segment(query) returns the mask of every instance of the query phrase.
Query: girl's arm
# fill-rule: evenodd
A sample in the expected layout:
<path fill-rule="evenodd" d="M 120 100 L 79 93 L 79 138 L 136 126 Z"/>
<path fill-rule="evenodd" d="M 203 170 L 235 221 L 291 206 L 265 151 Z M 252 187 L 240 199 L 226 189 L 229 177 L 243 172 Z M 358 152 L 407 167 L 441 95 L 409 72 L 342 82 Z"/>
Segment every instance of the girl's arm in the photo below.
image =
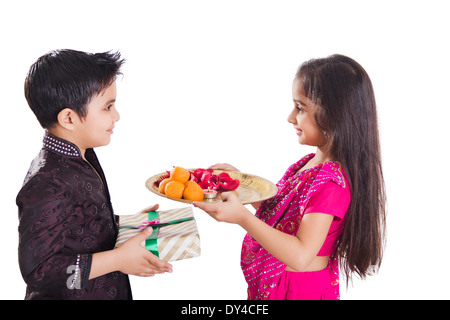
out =
<path fill-rule="evenodd" d="M 296 235 L 290 235 L 271 227 L 253 215 L 245 217 L 240 225 L 263 247 L 271 254 L 291 268 L 298 272 L 306 271 L 317 255 L 325 240 L 333 218 L 332 215 L 320 213 L 311 213 L 304 216 Z"/>
<path fill-rule="evenodd" d="M 298 272 L 305 271 L 314 259 L 322 246 L 325 240 L 333 218 L 331 215 L 320 213 L 311 213 L 304 216 L 302 222 L 296 235 L 289 235 L 271 227 L 256 217 L 242 205 L 236 196 L 232 193 L 223 193 L 222 196 L 225 202 L 219 203 L 194 203 L 194 205 L 205 211 L 218 221 L 233 223 L 237 224 L 244 228 L 255 240 L 271 254 L 291 268 Z"/>

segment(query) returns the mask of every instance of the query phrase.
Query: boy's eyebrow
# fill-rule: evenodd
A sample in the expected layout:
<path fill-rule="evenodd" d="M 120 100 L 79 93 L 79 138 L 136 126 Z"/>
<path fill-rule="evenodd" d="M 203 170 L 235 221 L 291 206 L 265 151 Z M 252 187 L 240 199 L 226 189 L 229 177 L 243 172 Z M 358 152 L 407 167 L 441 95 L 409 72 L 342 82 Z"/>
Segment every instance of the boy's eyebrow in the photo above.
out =
<path fill-rule="evenodd" d="M 117 100 L 115 99 L 111 99 L 109 100 L 104 104 L 105 106 L 115 102 Z"/>

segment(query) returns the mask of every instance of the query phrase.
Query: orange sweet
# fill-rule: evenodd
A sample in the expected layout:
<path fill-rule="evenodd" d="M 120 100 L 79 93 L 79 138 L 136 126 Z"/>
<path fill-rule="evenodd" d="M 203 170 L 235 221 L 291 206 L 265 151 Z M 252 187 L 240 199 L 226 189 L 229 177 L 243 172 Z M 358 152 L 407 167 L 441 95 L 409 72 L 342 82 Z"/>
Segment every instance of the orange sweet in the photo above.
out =
<path fill-rule="evenodd" d="M 203 191 L 199 185 L 194 181 L 187 181 L 185 184 L 185 188 L 183 194 L 183 198 L 187 200 L 196 201 L 202 201 L 204 197 Z"/>
<path fill-rule="evenodd" d="M 186 182 L 190 179 L 190 172 L 182 167 L 177 166 L 171 171 L 170 176 L 172 179 L 173 180 L 178 181 L 184 184 Z"/>
<path fill-rule="evenodd" d="M 166 184 L 165 189 L 165 194 L 170 197 L 178 199 L 181 199 L 183 195 L 183 192 L 185 188 L 184 184 L 178 181 L 170 181 Z"/>
<path fill-rule="evenodd" d="M 165 188 L 168 182 L 173 181 L 172 178 L 166 178 L 162 180 L 159 184 L 158 188 L 159 192 L 163 193 L 164 195 L 165 193 Z"/>

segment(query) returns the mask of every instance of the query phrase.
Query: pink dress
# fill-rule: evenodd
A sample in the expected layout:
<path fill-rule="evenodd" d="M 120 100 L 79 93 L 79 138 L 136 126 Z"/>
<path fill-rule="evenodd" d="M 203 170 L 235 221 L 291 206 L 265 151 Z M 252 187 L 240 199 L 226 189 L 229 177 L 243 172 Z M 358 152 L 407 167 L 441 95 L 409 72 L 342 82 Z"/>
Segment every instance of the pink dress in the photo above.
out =
<path fill-rule="evenodd" d="M 241 255 L 241 266 L 248 285 L 248 299 L 255 300 L 274 299 L 278 300 L 319 299 L 339 299 L 339 277 L 337 260 L 333 256 L 334 250 L 343 228 L 346 213 L 350 203 L 351 195 L 347 178 L 337 162 L 328 162 L 301 172 L 297 171 L 306 164 L 315 154 L 309 154 L 290 166 L 282 178 L 277 184 L 278 192 L 274 198 L 264 201 L 256 212 L 256 216 L 267 224 L 288 234 L 295 235 L 304 214 L 313 213 L 321 213 L 332 214 L 334 218 L 326 239 L 317 256 L 330 256 L 328 267 L 322 270 L 313 272 L 291 272 L 285 271 L 286 265 L 273 256 L 262 247 L 248 233 L 244 238 Z"/>

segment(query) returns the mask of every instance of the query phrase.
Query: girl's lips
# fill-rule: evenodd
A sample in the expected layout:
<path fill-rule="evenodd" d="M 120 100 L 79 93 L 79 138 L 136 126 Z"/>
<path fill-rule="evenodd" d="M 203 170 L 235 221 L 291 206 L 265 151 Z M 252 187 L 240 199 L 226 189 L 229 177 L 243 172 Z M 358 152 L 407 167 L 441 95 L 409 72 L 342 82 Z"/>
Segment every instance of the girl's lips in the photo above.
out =
<path fill-rule="evenodd" d="M 109 132 L 107 133 L 113 134 L 113 129 L 110 129 L 106 131 Z"/>
<path fill-rule="evenodd" d="M 304 132 L 300 129 L 295 128 L 297 136 L 298 135 L 300 135 Z"/>

